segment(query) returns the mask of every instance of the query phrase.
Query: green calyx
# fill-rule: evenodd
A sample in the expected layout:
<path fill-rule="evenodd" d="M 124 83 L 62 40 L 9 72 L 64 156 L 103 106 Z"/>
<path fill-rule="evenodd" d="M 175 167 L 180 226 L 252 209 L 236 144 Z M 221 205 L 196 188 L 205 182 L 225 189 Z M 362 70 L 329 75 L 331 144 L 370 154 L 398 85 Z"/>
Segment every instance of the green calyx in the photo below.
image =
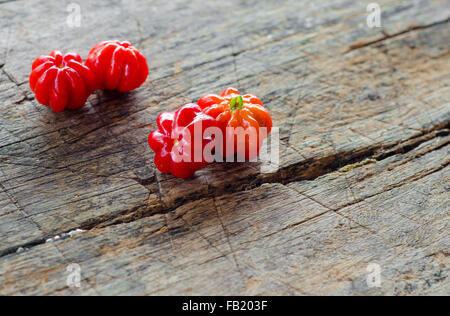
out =
<path fill-rule="evenodd" d="M 237 110 L 241 110 L 243 107 L 243 100 L 242 96 L 239 96 L 235 97 L 231 100 L 230 105 L 229 105 L 231 110 L 233 111 Z"/>

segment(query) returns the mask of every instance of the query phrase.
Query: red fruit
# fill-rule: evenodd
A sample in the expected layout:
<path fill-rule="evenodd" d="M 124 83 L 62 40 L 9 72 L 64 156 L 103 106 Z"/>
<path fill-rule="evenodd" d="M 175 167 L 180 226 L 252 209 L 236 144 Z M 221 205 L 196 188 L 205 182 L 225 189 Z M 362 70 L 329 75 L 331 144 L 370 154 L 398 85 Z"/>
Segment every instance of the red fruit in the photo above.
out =
<path fill-rule="evenodd" d="M 63 56 L 60 51 L 54 50 L 47 56 L 40 56 L 32 63 L 32 71 L 29 80 L 30 88 L 35 94 L 36 99 L 41 105 L 50 106 L 53 111 L 60 112 L 66 109 L 78 109 L 84 106 L 88 97 L 94 91 L 95 79 L 94 75 L 90 69 L 84 65 L 79 54 L 71 52 Z"/>
<path fill-rule="evenodd" d="M 211 127 L 216 127 L 216 121 L 211 117 L 203 113 L 197 104 L 188 104 L 183 106 L 175 112 L 166 112 L 159 115 L 157 119 L 158 130 L 153 131 L 148 138 L 149 145 L 155 153 L 155 165 L 162 173 L 170 173 L 179 178 L 188 178 L 194 175 L 196 171 L 206 167 L 208 163 L 203 155 L 203 151 L 207 145 L 214 144 L 214 140 L 210 137 L 205 135 L 204 131 Z"/>
<path fill-rule="evenodd" d="M 240 157 L 251 160 L 258 156 L 264 140 L 271 131 L 273 124 L 270 114 L 259 98 L 253 95 L 249 94 L 241 96 L 238 90 L 234 88 L 228 88 L 219 95 L 211 94 L 206 95 L 201 98 L 198 103 L 204 113 L 216 119 L 225 136 L 225 141 L 219 151 L 221 151 L 224 157 L 230 157 L 236 154 Z M 237 128 L 242 128 L 242 137 L 239 137 L 235 132 Z M 266 128 L 266 133 L 260 133 L 261 128 Z"/>
<path fill-rule="evenodd" d="M 120 92 L 126 92 L 136 89 L 144 83 L 149 73 L 147 62 L 144 56 L 134 47 L 127 41 L 122 42 L 116 41 L 105 41 L 99 43 L 92 48 L 85 63 L 94 73 L 96 77 L 96 88 L 103 90 L 116 90 Z"/>

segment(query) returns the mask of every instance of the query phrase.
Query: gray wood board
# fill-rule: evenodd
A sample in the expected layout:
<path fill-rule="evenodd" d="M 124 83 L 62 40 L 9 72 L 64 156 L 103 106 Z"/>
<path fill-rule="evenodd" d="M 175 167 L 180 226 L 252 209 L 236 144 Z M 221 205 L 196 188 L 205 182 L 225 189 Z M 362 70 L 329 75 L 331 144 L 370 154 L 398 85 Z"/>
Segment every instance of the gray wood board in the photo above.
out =
<path fill-rule="evenodd" d="M 68 262 L 79 262 L 83 268 L 83 294 L 450 294 L 447 277 L 448 253 L 448 136 L 450 124 L 449 1 L 379 1 L 382 11 L 382 29 L 366 27 L 366 3 L 354 1 L 329 1 L 320 4 L 303 1 L 161 1 L 97 2 L 79 1 L 82 15 L 81 28 L 69 28 L 65 4 L 21 0 L 0 3 L 0 241 L 0 294 L 80 294 L 79 290 L 64 288 L 62 275 Z M 205 93 L 218 92 L 229 86 L 260 96 L 280 131 L 280 166 L 269 173 L 260 173 L 261 163 L 212 164 L 187 181 L 157 172 L 146 139 L 160 113 L 196 100 Z M 142 87 L 128 94 L 96 92 L 81 111 L 56 114 L 36 103 L 27 83 L 32 60 L 55 49 L 78 51 L 84 57 L 96 42 L 112 38 L 127 39 L 139 47 L 150 62 L 150 78 Z M 363 278 L 367 264 L 378 260 L 386 279 L 381 289 L 368 289 Z M 78 229 L 88 230 L 81 237 L 47 245 L 45 240 Z M 29 252 L 15 253 L 19 248 L 30 248 Z"/>

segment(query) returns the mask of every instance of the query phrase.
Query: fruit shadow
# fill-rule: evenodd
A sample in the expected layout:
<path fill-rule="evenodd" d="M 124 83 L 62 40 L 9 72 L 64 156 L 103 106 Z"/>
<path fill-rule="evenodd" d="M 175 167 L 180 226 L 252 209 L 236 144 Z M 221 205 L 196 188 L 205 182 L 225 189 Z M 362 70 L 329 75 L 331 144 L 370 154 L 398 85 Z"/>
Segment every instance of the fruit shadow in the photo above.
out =
<path fill-rule="evenodd" d="M 47 161 L 52 161 L 52 165 L 62 168 L 70 165 L 72 170 L 77 170 L 82 174 L 86 172 L 97 174 L 108 175 L 126 172 L 133 174 L 134 171 L 143 173 L 143 177 L 147 177 L 149 173 L 152 173 L 150 163 L 150 151 L 147 144 L 147 135 L 152 128 L 152 124 L 147 128 L 140 128 L 139 124 L 153 122 L 153 118 L 147 118 L 135 114 L 148 108 L 145 96 L 135 91 L 127 93 L 121 93 L 109 91 L 98 91 L 91 96 L 84 107 L 78 110 L 54 113 L 48 108 L 39 110 L 42 112 L 47 111 L 41 117 L 45 125 L 40 125 L 41 133 L 46 135 L 44 147 L 51 148 L 44 154 Z"/>

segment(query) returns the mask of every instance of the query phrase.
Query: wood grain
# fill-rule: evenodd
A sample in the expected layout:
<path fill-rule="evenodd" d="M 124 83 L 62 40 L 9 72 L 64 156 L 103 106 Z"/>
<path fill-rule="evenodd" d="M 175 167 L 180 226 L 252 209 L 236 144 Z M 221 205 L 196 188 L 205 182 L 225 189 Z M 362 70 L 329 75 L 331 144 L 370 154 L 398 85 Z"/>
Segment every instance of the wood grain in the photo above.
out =
<path fill-rule="evenodd" d="M 81 28 L 69 28 L 64 5 L 44 1 L 0 1 L 0 241 L 0 294 L 401 294 L 450 294 L 448 281 L 449 215 L 448 172 L 450 115 L 450 42 L 448 1 L 379 1 L 383 13 L 381 30 L 366 27 L 366 3 L 340 0 L 317 4 L 304 1 L 114 1 L 79 1 L 82 15 Z M 219 92 L 229 85 L 260 96 L 280 131 L 280 166 L 270 173 L 260 173 L 261 163 L 213 164 L 186 181 L 157 172 L 146 141 L 159 113 L 196 100 L 204 93 Z M 56 114 L 36 103 L 26 83 L 33 59 L 54 49 L 79 51 L 84 58 L 96 42 L 111 38 L 128 39 L 140 48 L 150 63 L 150 79 L 138 90 L 125 94 L 98 91 L 81 111 Z M 70 289 L 65 286 L 66 265 L 73 262 L 83 267 L 83 289 Z M 383 269 L 383 288 L 369 289 L 365 283 L 366 265 L 377 261 Z M 87 230 L 79 236 L 46 245 L 45 240 L 78 229 Z M 20 247 L 30 251 L 16 253 Z"/>
<path fill-rule="evenodd" d="M 288 184 L 267 184 L 251 190 L 188 203 L 167 214 L 159 214 L 134 221 L 91 230 L 67 239 L 44 243 L 22 253 L 1 258 L 1 294 L 76 294 L 87 295 L 150 294 L 207 295 L 212 293 L 226 295 L 311 295 L 315 294 L 374 295 L 445 294 L 448 289 L 448 251 L 450 244 L 448 233 L 450 136 L 436 138 L 405 154 L 398 154 L 382 160 L 345 171 L 336 171 L 311 181 L 301 181 Z M 82 287 L 73 289 L 66 286 L 66 268 L 69 263 L 78 263 L 82 269 Z M 373 262 L 379 264 L 382 270 L 382 287 L 369 289 L 366 283 L 366 267 Z"/>

